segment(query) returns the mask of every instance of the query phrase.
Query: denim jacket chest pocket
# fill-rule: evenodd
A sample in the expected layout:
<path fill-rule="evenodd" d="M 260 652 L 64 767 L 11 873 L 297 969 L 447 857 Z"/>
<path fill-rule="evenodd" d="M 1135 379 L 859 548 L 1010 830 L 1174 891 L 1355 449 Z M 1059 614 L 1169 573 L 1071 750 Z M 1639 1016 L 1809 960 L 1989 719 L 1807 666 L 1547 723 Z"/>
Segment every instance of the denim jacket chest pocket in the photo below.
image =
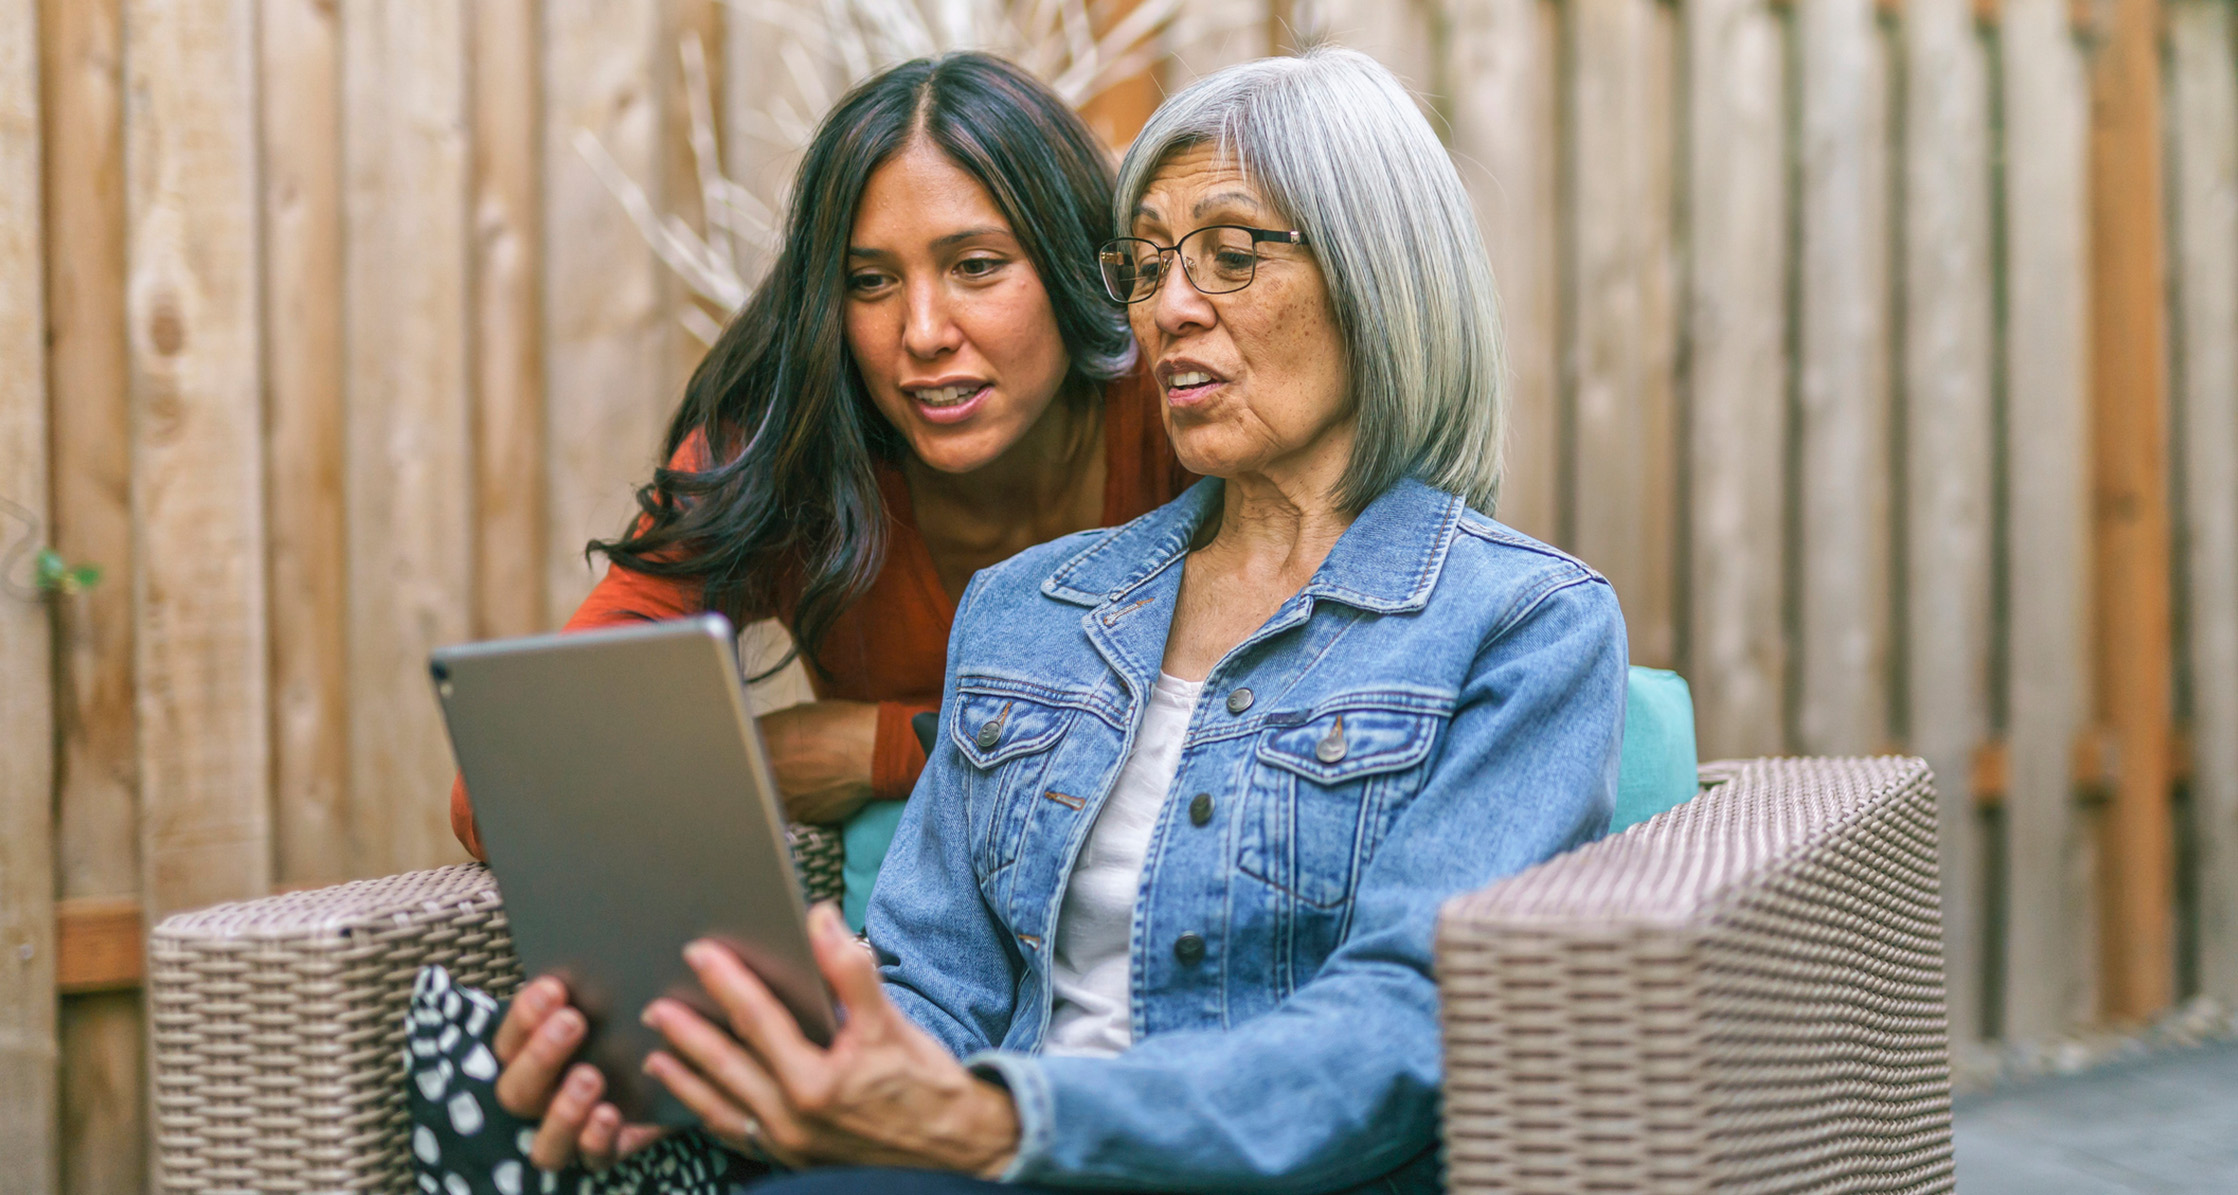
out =
<path fill-rule="evenodd" d="M 1390 819 L 1420 785 L 1443 718 L 1432 714 L 1370 705 L 1331 710 L 1264 731 L 1256 743 L 1240 837 L 1239 869 L 1312 906 L 1331 909 L 1349 900 L 1357 876 Z"/>
<path fill-rule="evenodd" d="M 974 862 L 983 882 L 1016 859 L 1030 798 L 1040 795 L 1054 752 L 1079 711 L 1014 692 L 960 687 L 948 728 L 951 740 L 969 766 L 967 807 Z"/>

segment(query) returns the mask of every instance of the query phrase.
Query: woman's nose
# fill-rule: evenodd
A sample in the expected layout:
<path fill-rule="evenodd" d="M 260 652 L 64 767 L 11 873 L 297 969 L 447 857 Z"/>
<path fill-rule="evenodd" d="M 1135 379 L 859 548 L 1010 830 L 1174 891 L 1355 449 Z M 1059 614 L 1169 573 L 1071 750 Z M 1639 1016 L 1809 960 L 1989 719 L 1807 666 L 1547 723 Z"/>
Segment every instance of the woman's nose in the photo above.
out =
<path fill-rule="evenodd" d="M 956 348 L 961 338 L 937 286 L 910 287 L 907 300 L 907 314 L 903 331 L 905 348 L 912 356 L 922 359 L 935 358 Z"/>
<path fill-rule="evenodd" d="M 1155 321 L 1160 330 L 1170 335 L 1211 326 L 1217 320 L 1217 313 L 1208 299 L 1187 279 L 1180 255 L 1176 253 L 1160 279 L 1158 290 L 1147 301 L 1152 305 Z"/>

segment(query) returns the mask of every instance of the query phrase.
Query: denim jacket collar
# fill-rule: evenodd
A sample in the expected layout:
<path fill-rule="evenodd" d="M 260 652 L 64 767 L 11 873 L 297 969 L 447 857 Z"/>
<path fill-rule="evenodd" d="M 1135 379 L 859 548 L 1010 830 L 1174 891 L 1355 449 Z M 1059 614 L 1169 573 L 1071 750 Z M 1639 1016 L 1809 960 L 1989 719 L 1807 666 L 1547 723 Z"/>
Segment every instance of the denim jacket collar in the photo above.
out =
<path fill-rule="evenodd" d="M 1421 610 L 1434 588 L 1465 505 L 1462 500 L 1408 477 L 1387 488 L 1353 521 L 1300 594 L 1301 598 L 1334 600 L 1375 614 Z M 1041 585 L 1043 594 L 1090 607 L 1119 601 L 1182 556 L 1203 520 L 1217 513 L 1224 483 L 1218 478 L 1205 478 L 1168 504 L 1118 529 L 1060 565 Z"/>

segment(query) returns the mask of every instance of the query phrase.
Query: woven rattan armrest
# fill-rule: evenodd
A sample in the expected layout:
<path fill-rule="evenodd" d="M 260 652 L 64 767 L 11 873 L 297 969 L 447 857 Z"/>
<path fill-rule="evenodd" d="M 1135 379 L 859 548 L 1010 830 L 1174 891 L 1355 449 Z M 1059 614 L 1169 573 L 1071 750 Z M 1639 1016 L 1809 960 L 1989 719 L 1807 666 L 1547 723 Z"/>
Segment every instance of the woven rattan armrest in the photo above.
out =
<path fill-rule="evenodd" d="M 1953 1182 L 1948 1031 L 1933 784 L 1922 760 L 1880 758 L 1755 760 L 1704 766 L 1702 796 L 1644 823 L 1448 903 L 1440 920 L 1438 962 L 1446 1044 L 1445 1147 L 1451 1191 L 1950 1191 Z"/>
<path fill-rule="evenodd" d="M 151 935 L 149 978 L 157 1148 L 162 1190 L 184 1192 L 413 1191 L 407 1149 L 403 1014 L 420 967 L 440 963 L 461 983 L 508 996 L 521 978 L 495 883 L 481 865 L 459 865 L 225 905 L 167 918 Z M 836 899 L 840 887 L 841 849 L 837 832 L 796 825 L 791 831 L 795 861 L 811 900 Z"/>

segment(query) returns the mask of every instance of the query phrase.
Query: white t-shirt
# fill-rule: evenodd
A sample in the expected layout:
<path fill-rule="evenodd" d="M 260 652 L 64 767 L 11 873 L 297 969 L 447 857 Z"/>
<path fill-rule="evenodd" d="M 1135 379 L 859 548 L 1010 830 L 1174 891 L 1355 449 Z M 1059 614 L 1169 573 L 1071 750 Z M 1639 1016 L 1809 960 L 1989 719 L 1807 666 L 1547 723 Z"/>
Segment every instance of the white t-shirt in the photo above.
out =
<path fill-rule="evenodd" d="M 1042 1051 L 1048 1055 L 1114 1057 L 1131 1046 L 1130 991 L 1130 941 L 1132 913 L 1151 836 L 1179 766 L 1182 743 L 1203 685 L 1161 673 L 1152 692 L 1135 745 L 1079 853 L 1069 879 L 1053 937 L 1051 980 L 1053 999 L 1052 1018 Z"/>

